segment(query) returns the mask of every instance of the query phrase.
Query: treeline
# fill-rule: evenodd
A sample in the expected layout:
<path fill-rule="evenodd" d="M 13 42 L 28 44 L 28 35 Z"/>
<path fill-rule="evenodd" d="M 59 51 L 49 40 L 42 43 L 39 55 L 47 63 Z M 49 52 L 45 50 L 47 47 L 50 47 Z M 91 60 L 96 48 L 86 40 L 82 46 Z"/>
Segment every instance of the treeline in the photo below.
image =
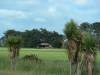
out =
<path fill-rule="evenodd" d="M 15 35 L 13 36 L 18 36 L 22 37 L 22 41 L 23 41 L 22 47 L 33 48 L 37 48 L 38 45 L 43 42 L 44 43 L 49 43 L 52 47 L 57 48 L 61 48 L 64 40 L 65 36 L 60 34 L 57 32 L 53 31 L 49 31 L 45 29 L 39 28 L 41 29 L 37 29 L 27 30 L 23 32 L 18 31 L 14 30 L 9 30 L 4 33 L 4 35 L 0 40 L 0 46 L 6 46 L 5 42 L 4 44 L 6 38 L 9 36 Z M 80 25 L 76 25 L 82 30 L 80 31 L 86 31 L 90 32 L 97 38 L 98 42 L 97 47 L 99 47 L 100 49 L 100 22 L 91 23 L 91 24 L 87 22 L 83 22 L 85 23 L 81 23 Z"/>
<path fill-rule="evenodd" d="M 27 30 L 23 32 L 13 30 L 9 30 L 4 33 L 6 35 L 3 37 L 7 38 L 9 36 L 20 36 L 21 37 L 23 42 L 22 45 L 23 47 L 32 48 L 37 48 L 40 43 L 49 43 L 52 47 L 57 48 L 61 48 L 63 41 L 63 35 L 58 34 L 57 32 L 53 31 L 52 32 L 45 29 L 40 28 L 42 29 L 37 29 Z"/>

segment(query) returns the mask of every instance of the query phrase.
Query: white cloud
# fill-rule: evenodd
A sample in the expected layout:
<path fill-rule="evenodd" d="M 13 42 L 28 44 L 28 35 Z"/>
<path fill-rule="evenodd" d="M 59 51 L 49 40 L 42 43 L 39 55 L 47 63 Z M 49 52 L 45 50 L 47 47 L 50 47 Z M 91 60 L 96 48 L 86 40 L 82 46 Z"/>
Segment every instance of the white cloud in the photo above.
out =
<path fill-rule="evenodd" d="M 79 5 L 84 5 L 88 3 L 88 0 L 75 0 L 75 3 Z"/>
<path fill-rule="evenodd" d="M 35 18 L 34 21 L 37 22 L 46 22 L 46 19 L 44 18 Z"/>
<path fill-rule="evenodd" d="M 5 17 L 11 17 L 19 19 L 25 18 L 26 16 L 26 14 L 22 11 L 12 10 L 4 9 L 0 9 L 0 16 Z"/>
<path fill-rule="evenodd" d="M 52 17 L 56 16 L 57 12 L 57 11 L 56 7 L 49 7 L 47 12 L 48 16 L 54 16 Z"/>
<path fill-rule="evenodd" d="M 20 0 L 18 1 L 22 4 L 29 5 L 36 5 L 40 3 L 40 1 L 38 0 Z"/>

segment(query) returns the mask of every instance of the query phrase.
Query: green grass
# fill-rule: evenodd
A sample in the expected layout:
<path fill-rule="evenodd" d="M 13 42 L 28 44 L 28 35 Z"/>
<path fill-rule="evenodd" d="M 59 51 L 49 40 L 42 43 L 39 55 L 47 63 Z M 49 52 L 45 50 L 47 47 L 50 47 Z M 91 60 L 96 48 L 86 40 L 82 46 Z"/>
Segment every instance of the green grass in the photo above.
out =
<path fill-rule="evenodd" d="M 22 57 L 29 54 L 37 54 L 35 55 L 40 56 L 38 57 L 44 60 L 66 60 L 66 53 L 64 49 L 38 49 L 26 48 L 22 48 L 20 51 L 20 57 Z M 9 51 L 8 53 L 7 48 L 0 48 L 0 56 L 7 57 L 9 55 Z"/>
<path fill-rule="evenodd" d="M 38 49 L 26 48 L 22 48 L 20 52 L 20 59 L 17 63 L 16 66 L 16 70 L 14 73 L 10 68 L 10 66 L 9 53 L 7 49 L 8 48 L 0 48 L 0 75 L 4 75 L 2 74 L 7 75 L 69 75 L 69 65 L 67 59 L 66 50 L 64 49 Z M 25 62 L 22 60 L 21 60 L 25 55 L 29 55 L 30 54 L 36 54 L 39 58 L 43 60 L 44 61 L 40 64 L 31 64 L 27 62 Z M 98 70 L 100 70 L 99 66 L 100 68 L 100 55 L 99 50 L 97 53 L 96 62 L 94 75 L 100 75 L 100 71 Z"/>

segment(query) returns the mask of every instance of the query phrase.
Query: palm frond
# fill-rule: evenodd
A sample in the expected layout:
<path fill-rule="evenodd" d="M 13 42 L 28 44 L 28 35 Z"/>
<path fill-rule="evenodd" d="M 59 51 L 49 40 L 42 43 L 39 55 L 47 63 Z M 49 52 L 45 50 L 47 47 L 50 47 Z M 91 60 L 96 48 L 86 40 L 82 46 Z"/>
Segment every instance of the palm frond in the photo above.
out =
<path fill-rule="evenodd" d="M 77 29 L 77 24 L 72 20 L 65 25 L 64 34 L 66 35 L 67 39 L 72 39 L 76 38 L 76 37 L 79 32 L 78 27 Z"/>
<path fill-rule="evenodd" d="M 8 39 L 7 37 L 6 42 L 8 46 L 19 45 L 20 46 L 22 42 L 22 41 L 21 37 L 17 36 L 8 36 Z"/>
<path fill-rule="evenodd" d="M 95 53 L 96 51 L 95 47 L 96 49 L 96 39 L 93 37 L 94 36 L 89 33 L 85 33 L 84 38 L 84 46 L 86 53 Z"/>

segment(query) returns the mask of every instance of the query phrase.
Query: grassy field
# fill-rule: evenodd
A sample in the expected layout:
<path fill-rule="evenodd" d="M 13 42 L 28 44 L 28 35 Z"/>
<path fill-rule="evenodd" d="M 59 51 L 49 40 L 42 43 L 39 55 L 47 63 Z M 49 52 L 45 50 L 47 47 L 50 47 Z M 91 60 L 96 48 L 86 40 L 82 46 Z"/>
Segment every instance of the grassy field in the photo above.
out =
<path fill-rule="evenodd" d="M 16 71 L 13 72 L 10 68 L 9 52 L 8 52 L 7 48 L 0 48 L 0 75 L 69 75 L 69 65 L 67 59 L 66 50 L 64 49 L 38 49 L 26 48 L 22 48 L 20 52 L 20 59 L 17 63 L 16 67 Z M 26 55 L 30 55 L 31 54 L 35 54 L 41 59 L 42 59 L 43 62 L 39 64 L 40 63 L 30 64 L 27 62 L 22 61 L 21 59 Z M 100 75 L 100 53 L 98 52 L 97 51 L 96 63 L 95 68 L 94 75 Z M 83 75 L 85 75 L 84 73 Z"/>

